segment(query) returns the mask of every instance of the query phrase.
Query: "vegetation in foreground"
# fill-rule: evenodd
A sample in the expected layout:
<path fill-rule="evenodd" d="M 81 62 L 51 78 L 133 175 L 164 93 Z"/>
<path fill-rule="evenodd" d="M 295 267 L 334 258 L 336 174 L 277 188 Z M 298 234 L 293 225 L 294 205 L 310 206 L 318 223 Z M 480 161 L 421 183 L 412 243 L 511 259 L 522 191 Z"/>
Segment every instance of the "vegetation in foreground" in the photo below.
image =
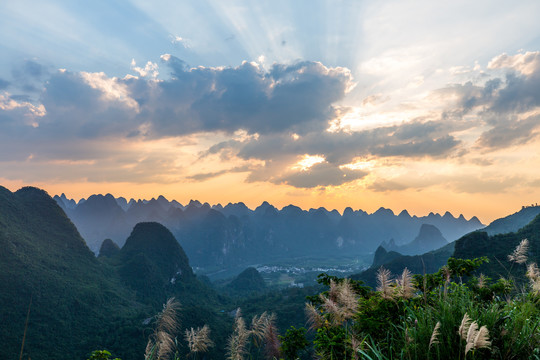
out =
<path fill-rule="evenodd" d="M 254 317 L 248 326 L 243 318 L 239 309 L 236 313 L 233 332 L 229 338 L 226 357 L 231 360 L 252 359 L 306 359 L 314 357 L 321 359 L 540 359 L 540 272 L 535 262 L 527 262 L 528 241 L 524 239 L 508 258 L 526 274 L 527 283 L 519 284 L 511 278 L 494 281 L 481 274 L 477 276 L 472 275 L 487 258 L 479 258 L 466 260 L 451 258 L 437 273 L 412 276 L 407 269 L 396 278 L 381 266 L 378 273 L 378 285 L 375 291 L 364 286 L 362 282 L 321 274 L 318 281 L 326 286 L 328 290 L 309 298 L 305 308 L 310 329 L 291 327 L 284 336 L 279 336 L 274 325 L 275 316 L 265 313 Z M 179 329 L 169 314 L 175 305 L 170 300 L 157 318 L 156 330 L 150 337 L 145 360 L 164 359 L 179 359 L 173 332 Z M 205 358 L 204 353 L 212 343 L 209 337 L 210 329 L 204 328 L 185 330 L 185 337 L 190 349 L 188 358 Z"/>

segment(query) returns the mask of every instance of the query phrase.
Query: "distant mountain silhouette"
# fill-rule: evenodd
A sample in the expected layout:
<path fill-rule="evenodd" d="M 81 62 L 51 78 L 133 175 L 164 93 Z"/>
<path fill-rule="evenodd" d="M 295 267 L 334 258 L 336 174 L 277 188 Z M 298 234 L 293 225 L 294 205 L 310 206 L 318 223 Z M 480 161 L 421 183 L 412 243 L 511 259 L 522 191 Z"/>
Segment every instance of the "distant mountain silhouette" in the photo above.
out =
<path fill-rule="evenodd" d="M 118 255 L 121 261 L 119 268 L 119 273 L 123 281 L 130 287 L 137 292 L 141 300 L 145 301 L 149 299 L 162 298 L 166 297 L 166 289 L 169 285 L 173 285 L 178 281 L 192 281 L 194 276 L 187 257 L 183 250 L 169 230 L 159 223 L 149 222 L 147 223 L 138 223 L 120 251 Z"/>
<path fill-rule="evenodd" d="M 508 257 L 520 243 L 524 239 L 528 239 L 529 245 L 527 254 L 528 262 L 533 262 L 540 263 L 540 215 L 538 215 L 516 232 L 506 232 L 489 236 L 488 232 L 480 230 L 470 233 L 456 241 L 454 256 L 461 258 L 473 258 L 483 256 L 487 256 L 490 260 L 490 262 L 481 266 L 478 271 L 496 280 L 500 277 L 508 278 L 510 276 L 518 280 L 524 280 L 526 268 L 526 264 L 516 264 L 509 261 Z M 505 226 L 498 229 L 507 229 Z M 529 215 L 529 210 L 525 212 Z"/>
<path fill-rule="evenodd" d="M 379 246 L 375 252 L 372 267 L 376 267 L 390 262 L 395 259 L 400 257 L 403 256 L 403 255 L 395 251 L 387 251 L 382 245 L 380 246 Z"/>
<path fill-rule="evenodd" d="M 490 259 L 489 263 L 482 265 L 479 271 L 496 279 L 501 276 L 509 276 L 508 269 L 512 270 L 512 276 L 518 279 L 523 279 L 524 273 L 524 266 L 513 266 L 508 261 L 508 256 L 523 239 L 527 238 L 530 243 L 530 261 L 540 262 L 540 207 L 527 207 L 514 214 L 495 220 L 487 227 L 465 235 L 456 241 L 447 244 L 439 249 L 420 255 L 411 256 L 398 254 L 394 249 L 401 249 L 392 242 L 383 243 L 376 251 L 373 265 L 367 270 L 359 274 L 353 275 L 352 278 L 362 280 L 371 286 L 376 286 L 376 273 L 382 265 L 396 274 L 401 273 L 405 267 L 414 273 L 428 273 L 437 271 L 452 256 L 458 258 L 472 258 L 486 256 Z M 391 247 L 394 251 L 387 251 L 384 246 Z M 515 232 L 509 232 L 509 229 L 516 229 Z"/>
<path fill-rule="evenodd" d="M 454 243 L 450 243 L 440 249 L 420 255 L 398 255 L 394 252 L 390 252 L 391 255 L 387 258 L 381 257 L 379 250 L 379 256 L 376 262 L 368 269 L 361 273 L 350 276 L 352 279 L 364 281 L 369 287 L 376 288 L 376 275 L 381 266 L 391 271 L 394 276 L 401 274 L 406 267 L 414 274 L 432 273 L 436 271 L 447 262 L 448 258 L 454 253 Z"/>
<path fill-rule="evenodd" d="M 536 216 L 540 214 L 540 206 L 532 206 L 528 207 L 524 207 L 519 211 L 506 217 L 495 220 L 482 230 L 488 233 L 488 235 L 502 234 L 507 233 L 514 232 L 520 229 L 532 221 Z"/>
<path fill-rule="evenodd" d="M 433 250 L 438 249 L 448 244 L 447 240 L 443 236 L 442 234 L 436 226 L 427 224 L 422 224 L 419 233 L 413 241 L 404 245 L 395 248 L 395 251 L 405 255 L 416 255 L 425 253 Z"/>
<path fill-rule="evenodd" d="M 99 251 L 99 257 L 104 257 L 102 256 L 109 257 L 117 256 L 120 250 L 119 246 L 110 239 L 105 239 L 102 244 Z"/>
<path fill-rule="evenodd" d="M 228 288 L 237 292 L 257 292 L 265 289 L 266 285 L 264 280 L 259 272 L 253 267 L 249 267 L 242 272 L 227 285 Z"/>
<path fill-rule="evenodd" d="M 73 207 L 73 201 L 61 196 L 55 198 L 76 226 L 92 251 L 97 252 L 104 238 L 110 238 L 121 247 L 133 227 L 140 222 L 159 222 L 170 230 L 185 250 L 193 265 L 199 267 L 226 267 L 293 258 L 299 256 L 311 256 L 315 257 L 363 255 L 374 251 L 384 240 L 393 239 L 398 247 L 408 243 L 418 235 L 424 223 L 439 228 L 444 238 L 453 240 L 466 233 L 484 227 L 475 216 L 468 221 L 462 216 L 455 218 L 448 212 L 443 216 L 432 214 L 422 217 L 412 216 L 405 210 L 396 216 L 391 210 L 382 207 L 372 214 L 359 210 L 345 209 L 343 216 L 337 211 L 323 208 L 304 210 L 291 204 L 279 210 L 266 201 L 252 211 L 243 203 L 211 206 L 193 199 L 185 206 L 161 196 L 152 200 L 116 199 L 108 193 L 107 195 L 91 195 L 86 201 L 80 202 Z"/>

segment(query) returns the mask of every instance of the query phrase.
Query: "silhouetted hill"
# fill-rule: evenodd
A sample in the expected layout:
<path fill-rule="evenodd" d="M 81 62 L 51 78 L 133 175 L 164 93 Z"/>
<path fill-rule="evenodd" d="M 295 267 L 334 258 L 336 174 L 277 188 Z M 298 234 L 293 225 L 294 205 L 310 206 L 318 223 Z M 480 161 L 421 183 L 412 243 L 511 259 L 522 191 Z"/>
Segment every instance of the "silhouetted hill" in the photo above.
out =
<path fill-rule="evenodd" d="M 427 224 L 422 224 L 419 233 L 413 241 L 397 248 L 396 251 L 406 255 L 416 255 L 425 253 L 433 250 L 438 249 L 448 244 L 447 240 L 443 236 L 442 234 L 436 226 Z"/>
<path fill-rule="evenodd" d="M 335 210 L 330 211 L 324 208 L 305 210 L 293 205 L 285 206 L 281 211 L 265 201 L 253 211 L 243 203 L 211 206 L 192 199 L 186 207 L 174 201 L 169 201 L 162 196 L 151 200 L 134 200 L 116 199 L 110 195 L 93 195 L 87 200 L 66 211 L 93 251 L 97 252 L 103 239 L 109 238 L 121 246 L 135 225 L 140 222 L 158 222 L 170 229 L 189 257 L 192 264 L 207 271 L 265 262 L 286 260 L 301 256 L 319 257 L 336 256 L 362 256 L 374 251 L 383 242 L 393 238 L 397 247 L 408 243 L 418 235 L 423 224 L 433 225 L 440 229 L 443 237 L 451 240 L 483 226 L 475 217 L 467 221 L 463 216 L 456 218 L 447 211 L 443 216 L 431 213 L 423 217 L 412 216 L 405 210 L 396 216 L 392 210 L 380 207 L 373 215 L 361 210 L 345 209 L 343 216 Z M 72 204 L 72 200 L 57 197 L 57 201 L 62 204 L 68 203 Z"/>
<path fill-rule="evenodd" d="M 259 272 L 253 267 L 249 267 L 242 272 L 227 285 L 227 289 L 228 288 L 237 292 L 256 292 L 264 290 L 266 287 L 265 281 Z"/>
<path fill-rule="evenodd" d="M 383 246 L 379 246 L 375 252 L 372 267 L 379 266 L 387 263 L 399 257 L 403 256 L 403 255 L 395 251 L 386 251 L 386 250 Z"/>
<path fill-rule="evenodd" d="M 118 254 L 120 250 L 119 246 L 110 239 L 105 239 L 102 244 L 99 251 L 99 257 L 105 256 L 108 257 L 112 257 L 118 255 Z"/>
<path fill-rule="evenodd" d="M 0 186 L 0 266 L 0 317 L 2 321 L 0 328 L 0 348 L 4 359 L 19 354 L 28 306 L 32 298 L 32 304 L 24 354 L 24 358 L 47 359 L 84 359 L 90 351 L 107 344 L 107 338 L 102 336 L 116 320 L 119 315 L 126 313 L 128 292 L 122 289 L 119 281 L 108 277 L 108 272 L 102 267 L 88 248 L 72 223 L 53 199 L 42 190 L 26 187 L 14 193 Z"/>
<path fill-rule="evenodd" d="M 540 206 L 531 206 L 529 207 L 524 207 L 519 211 L 506 217 L 495 220 L 482 230 L 488 233 L 488 235 L 502 234 L 506 233 L 515 232 L 531 222 L 536 216 L 540 214 Z"/>
<path fill-rule="evenodd" d="M 216 316 L 218 309 L 231 309 L 235 307 L 208 286 L 199 282 L 193 273 L 186 255 L 170 231 L 158 223 L 144 223 L 136 225 L 122 249 L 110 240 L 104 241 L 101 250 L 105 256 L 95 257 L 59 205 L 43 191 L 35 188 L 23 188 L 14 193 L 0 186 L 0 282 L 0 353 L 3 359 L 19 355 L 28 305 L 32 301 L 24 354 L 23 358 L 66 360 L 87 358 L 92 350 L 107 349 L 123 359 L 136 359 L 142 357 L 148 334 L 142 322 L 159 312 L 168 297 L 177 297 L 183 306 L 180 314 L 183 327 L 195 327 L 209 324 L 213 332 L 212 337 L 217 345 L 207 356 L 218 359 L 222 358 L 226 339 L 230 331 L 231 319 L 225 316 Z M 108 203 L 103 210 L 109 209 L 110 197 L 88 199 L 91 210 Z"/>
<path fill-rule="evenodd" d="M 454 243 L 450 243 L 443 247 L 443 248 L 420 255 L 416 255 L 412 256 L 408 255 L 394 256 L 388 261 L 382 263 L 379 261 L 368 269 L 359 274 L 352 275 L 351 278 L 355 280 L 361 280 L 374 289 L 376 286 L 376 276 L 377 272 L 381 266 L 391 271 L 394 276 L 401 274 L 405 267 L 407 268 L 414 274 L 432 273 L 437 271 L 441 266 L 445 265 L 448 259 L 454 253 Z"/>
<path fill-rule="evenodd" d="M 388 257 L 385 249 L 381 247 L 377 251 L 373 266 L 361 273 L 352 276 L 352 278 L 362 280 L 371 286 L 375 286 L 376 273 L 381 265 L 390 270 L 395 274 L 399 274 L 406 267 L 414 273 L 433 272 L 437 271 L 440 266 L 444 265 L 450 256 L 458 258 L 473 258 L 486 256 L 490 259 L 489 263 L 482 265 L 479 271 L 495 279 L 511 276 L 522 280 L 525 273 L 524 267 L 508 262 L 508 256 L 523 239 L 527 238 L 530 242 L 529 256 L 531 261 L 540 262 L 540 214 L 516 232 L 505 233 L 507 229 L 519 226 L 538 210 L 536 207 L 529 207 L 509 216 L 496 220 L 486 228 L 493 233 L 499 231 L 503 232 L 492 236 L 483 230 L 475 231 L 465 235 L 456 241 L 448 244 L 439 249 L 422 255 L 412 256 L 398 256 L 394 254 Z"/>
<path fill-rule="evenodd" d="M 194 276 L 187 257 L 182 249 L 170 231 L 159 223 L 139 223 L 135 227 L 119 254 L 120 262 L 119 273 L 123 281 L 138 294 L 142 301 L 160 300 L 165 298 L 167 293 L 166 288 L 173 285 L 178 281 L 192 281 Z"/>
<path fill-rule="evenodd" d="M 472 258 L 486 256 L 490 259 L 490 262 L 481 266 L 478 271 L 496 280 L 500 277 L 507 277 L 511 276 L 517 279 L 524 279 L 524 275 L 526 270 L 525 265 L 516 264 L 509 261 L 508 257 L 520 243 L 524 239 L 528 239 L 529 243 L 528 258 L 529 262 L 540 263 L 540 215 L 537 215 L 530 223 L 515 232 L 505 233 L 489 236 L 487 232 L 482 231 L 478 231 L 468 234 L 457 241 L 454 256 L 461 258 Z"/>
<path fill-rule="evenodd" d="M 93 195 L 83 202 L 71 209 L 67 209 L 66 213 L 74 223 L 81 234 L 86 241 L 90 249 L 96 253 L 103 239 L 107 238 L 111 239 L 120 246 L 123 245 L 126 235 L 133 226 L 127 219 L 124 211 L 118 204 L 116 200 L 110 193 L 106 195 Z"/>

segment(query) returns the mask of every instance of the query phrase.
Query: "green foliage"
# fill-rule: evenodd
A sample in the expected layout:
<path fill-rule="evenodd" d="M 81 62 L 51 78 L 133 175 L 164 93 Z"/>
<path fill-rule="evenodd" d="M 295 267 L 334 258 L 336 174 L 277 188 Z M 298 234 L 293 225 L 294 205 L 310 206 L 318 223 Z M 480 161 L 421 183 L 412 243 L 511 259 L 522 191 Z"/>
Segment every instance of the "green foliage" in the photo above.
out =
<path fill-rule="evenodd" d="M 487 257 L 483 256 L 478 258 L 470 259 L 462 259 L 451 257 L 449 258 L 447 263 L 450 273 L 453 278 L 457 277 L 461 278 L 465 276 L 469 276 L 483 264 L 489 262 Z"/>
<path fill-rule="evenodd" d="M 105 350 L 95 350 L 97 351 L 93 351 L 91 355 L 87 360 L 110 360 L 111 353 L 109 351 Z M 122 359 L 116 358 L 112 359 L 113 360 L 120 360 Z"/>
<path fill-rule="evenodd" d="M 314 342 L 314 346 L 317 356 L 323 359 L 333 359 L 337 360 L 342 359 L 347 359 L 352 357 L 352 350 L 350 342 L 350 338 L 345 328 L 341 327 L 322 327 L 317 330 L 316 336 Z"/>
<path fill-rule="evenodd" d="M 232 292 L 232 294 L 236 294 L 257 293 L 263 291 L 266 287 L 265 281 L 261 275 L 254 267 L 249 267 L 243 271 L 232 281 L 227 285 L 226 289 Z"/>
<path fill-rule="evenodd" d="M 540 351 L 540 295 L 529 292 L 515 293 L 511 281 L 504 279 L 494 281 L 482 275 L 477 277 L 473 276 L 474 271 L 487 262 L 486 257 L 471 259 L 450 258 L 447 265 L 435 273 L 416 277 L 417 296 L 408 299 L 395 295 L 391 298 L 385 298 L 377 290 L 358 298 L 358 304 L 353 319 L 334 325 L 326 315 L 326 307 L 319 305 L 321 316 L 326 320 L 316 331 L 313 346 L 320 359 L 348 359 L 354 356 L 369 359 L 534 359 Z M 322 282 L 336 283 L 341 280 L 321 275 Z M 323 303 L 331 290 L 318 299 Z M 462 277 L 470 277 L 467 283 L 462 282 Z"/>
<path fill-rule="evenodd" d="M 306 348 L 309 344 L 306 338 L 306 334 L 307 330 L 303 327 L 298 328 L 298 329 L 291 325 L 291 328 L 287 330 L 284 336 L 279 336 L 279 340 L 281 341 L 281 352 L 286 360 L 294 360 L 298 358 L 298 354 Z"/>
<path fill-rule="evenodd" d="M 476 270 L 494 279 L 502 277 L 513 280 L 515 285 L 515 292 L 520 291 L 529 282 L 525 275 L 525 265 L 511 262 L 508 257 L 523 239 L 528 239 L 529 245 L 528 253 L 526 255 L 529 263 L 534 262 L 540 264 L 540 215 L 534 218 L 530 223 L 519 230 L 515 232 L 490 236 L 486 232 L 480 231 L 474 232 L 467 235 L 456 241 L 455 248 L 454 257 L 465 259 L 471 259 L 483 256 L 487 256 L 490 263 L 484 263 Z"/>

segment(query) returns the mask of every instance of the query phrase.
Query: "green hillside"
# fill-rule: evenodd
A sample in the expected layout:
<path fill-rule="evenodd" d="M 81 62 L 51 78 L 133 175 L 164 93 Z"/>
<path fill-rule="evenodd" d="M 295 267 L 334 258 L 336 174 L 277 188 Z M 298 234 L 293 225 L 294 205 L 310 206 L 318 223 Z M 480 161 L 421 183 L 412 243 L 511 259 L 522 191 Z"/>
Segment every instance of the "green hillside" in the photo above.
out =
<path fill-rule="evenodd" d="M 518 280 L 524 280 L 524 276 L 525 264 L 519 264 L 509 261 L 508 257 L 520 243 L 523 239 L 527 239 L 529 243 L 528 252 L 528 262 L 540 263 L 540 215 L 534 218 L 530 223 L 516 232 L 501 234 L 490 236 L 486 232 L 480 231 L 474 232 L 463 237 L 456 242 L 454 257 L 466 259 L 483 256 L 487 256 L 490 261 L 480 267 L 478 271 L 494 279 L 511 276 Z"/>
<path fill-rule="evenodd" d="M 86 359 L 92 350 L 106 348 L 123 359 L 142 359 L 152 318 L 169 297 L 176 297 L 182 305 L 180 317 L 182 329 L 209 324 L 217 347 L 223 350 L 232 319 L 218 311 L 224 308 L 234 308 L 233 304 L 221 297 L 212 289 L 198 281 L 192 271 L 185 253 L 170 232 L 158 223 L 146 223 L 137 225 L 123 248 L 109 251 L 108 255 L 96 259 L 74 226 L 54 200 L 44 191 L 34 188 L 24 188 L 14 193 L 0 186 L 0 293 L 0 350 L 3 359 L 17 358 L 21 348 L 28 305 L 32 301 L 23 358 L 44 359 Z M 219 354 L 213 353 L 213 358 L 221 358 Z"/>
<path fill-rule="evenodd" d="M 101 265 L 87 247 L 74 226 L 56 203 L 44 191 L 33 188 L 23 188 L 14 193 L 0 186 L 0 294 L 0 316 L 3 324 L 0 328 L 0 338 L 2 352 L 13 357 L 19 353 L 23 336 L 26 313 L 31 299 L 32 304 L 25 347 L 25 358 L 45 359 L 82 358 L 91 350 L 106 343 L 104 332 L 121 317 L 127 321 L 134 316 L 130 306 L 132 294 L 121 286 L 117 278 L 108 276 L 107 268 Z"/>

